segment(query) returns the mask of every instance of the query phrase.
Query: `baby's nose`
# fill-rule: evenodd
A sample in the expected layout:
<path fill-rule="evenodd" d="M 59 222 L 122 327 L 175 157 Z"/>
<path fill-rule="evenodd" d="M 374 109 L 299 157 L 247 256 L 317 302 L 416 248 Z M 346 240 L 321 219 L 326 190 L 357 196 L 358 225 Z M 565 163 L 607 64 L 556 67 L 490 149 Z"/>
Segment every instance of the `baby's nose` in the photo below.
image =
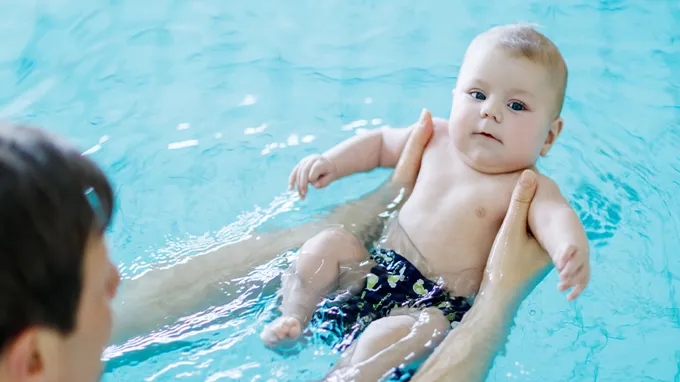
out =
<path fill-rule="evenodd" d="M 481 118 L 493 118 L 495 122 L 500 123 L 502 122 L 502 113 L 500 107 L 495 106 L 493 102 L 487 102 L 482 106 L 481 110 Z"/>

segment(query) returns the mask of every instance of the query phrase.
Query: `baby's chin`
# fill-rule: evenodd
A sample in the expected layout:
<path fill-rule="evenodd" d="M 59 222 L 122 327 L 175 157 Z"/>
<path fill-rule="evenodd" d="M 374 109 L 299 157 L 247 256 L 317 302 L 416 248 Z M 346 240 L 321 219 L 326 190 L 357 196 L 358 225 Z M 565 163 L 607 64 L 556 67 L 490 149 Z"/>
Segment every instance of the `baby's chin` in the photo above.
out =
<path fill-rule="evenodd" d="M 486 150 L 474 150 L 458 151 L 458 152 L 463 162 L 475 171 L 486 174 L 500 174 L 511 173 L 534 167 L 532 163 L 527 163 L 527 161 L 515 158 L 508 158 Z"/>

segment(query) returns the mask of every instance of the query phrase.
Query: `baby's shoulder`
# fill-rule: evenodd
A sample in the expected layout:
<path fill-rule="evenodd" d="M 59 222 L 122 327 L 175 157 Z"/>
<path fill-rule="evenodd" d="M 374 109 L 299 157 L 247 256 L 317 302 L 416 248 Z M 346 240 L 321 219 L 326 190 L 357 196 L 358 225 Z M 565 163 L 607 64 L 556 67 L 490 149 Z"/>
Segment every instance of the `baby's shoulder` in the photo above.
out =
<path fill-rule="evenodd" d="M 427 147 L 440 146 L 442 145 L 437 144 L 447 140 L 449 135 L 448 126 L 448 120 L 442 118 L 436 117 L 432 117 L 434 128 L 432 137 Z"/>
<path fill-rule="evenodd" d="M 526 169 L 533 171 L 536 176 L 536 181 L 538 186 L 551 187 L 549 188 L 558 187 L 556 182 L 547 175 L 541 172 L 534 166 Z M 516 182 L 520 177 L 524 170 L 515 173 L 513 178 L 513 182 Z"/>
<path fill-rule="evenodd" d="M 539 198 L 558 195 L 560 192 L 559 188 L 556 182 L 546 175 L 541 173 L 535 168 L 530 168 L 536 175 L 537 190 L 536 194 Z M 509 195 L 511 195 L 521 175 L 524 170 L 512 173 L 496 176 L 491 176 L 490 178 L 502 185 L 502 189 Z"/>
<path fill-rule="evenodd" d="M 433 117 L 434 131 L 435 135 L 440 135 L 445 134 L 443 135 L 448 135 L 448 120 L 440 117 Z"/>
<path fill-rule="evenodd" d="M 557 183 L 547 175 L 538 171 L 537 169 L 531 169 L 535 172 L 537 180 L 538 185 L 555 186 L 556 188 L 557 184 Z"/>
<path fill-rule="evenodd" d="M 551 199 L 556 198 L 562 198 L 561 192 L 559 187 L 557 183 L 552 179 L 546 175 L 538 172 L 537 170 L 533 170 L 536 174 L 537 189 L 536 193 L 539 198 L 547 198 Z"/>
<path fill-rule="evenodd" d="M 425 155 L 422 159 L 431 158 L 433 153 L 440 153 L 444 152 L 447 145 L 443 144 L 448 140 L 448 121 L 445 119 L 437 117 L 432 117 L 433 127 L 433 133 L 425 149 Z"/>
<path fill-rule="evenodd" d="M 538 169 L 533 168 L 531 169 L 536 175 L 536 181 L 538 184 L 553 185 L 557 186 L 557 183 L 553 180 L 547 175 L 543 173 L 538 171 Z"/>

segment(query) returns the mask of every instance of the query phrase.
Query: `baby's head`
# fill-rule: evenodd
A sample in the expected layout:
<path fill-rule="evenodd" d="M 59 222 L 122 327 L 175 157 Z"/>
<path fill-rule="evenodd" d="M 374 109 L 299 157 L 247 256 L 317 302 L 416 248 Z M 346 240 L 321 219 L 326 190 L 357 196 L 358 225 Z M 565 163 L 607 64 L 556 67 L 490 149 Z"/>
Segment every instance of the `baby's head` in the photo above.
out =
<path fill-rule="evenodd" d="M 564 99 L 567 77 L 566 65 L 558 49 L 548 38 L 526 25 L 508 25 L 493 28 L 475 38 L 467 49 L 454 91 L 449 130 L 454 143 L 469 165 L 481 172 L 500 173 L 515 171 L 534 165 L 540 155 L 546 154 L 561 131 L 563 122 L 560 116 Z"/>

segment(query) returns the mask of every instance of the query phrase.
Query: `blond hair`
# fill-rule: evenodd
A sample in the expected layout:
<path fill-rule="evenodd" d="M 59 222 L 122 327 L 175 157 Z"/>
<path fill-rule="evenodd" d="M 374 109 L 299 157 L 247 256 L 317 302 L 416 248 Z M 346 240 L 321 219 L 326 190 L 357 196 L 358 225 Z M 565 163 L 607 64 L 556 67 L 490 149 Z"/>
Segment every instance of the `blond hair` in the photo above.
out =
<path fill-rule="evenodd" d="M 535 24 L 521 23 L 494 27 L 476 37 L 470 45 L 472 46 L 480 42 L 490 42 L 500 47 L 505 50 L 513 56 L 525 58 L 546 68 L 551 75 L 556 87 L 556 113 L 559 117 L 563 107 L 566 90 L 568 72 L 566 64 L 562 55 L 556 45 L 548 38 L 534 29 Z"/>

